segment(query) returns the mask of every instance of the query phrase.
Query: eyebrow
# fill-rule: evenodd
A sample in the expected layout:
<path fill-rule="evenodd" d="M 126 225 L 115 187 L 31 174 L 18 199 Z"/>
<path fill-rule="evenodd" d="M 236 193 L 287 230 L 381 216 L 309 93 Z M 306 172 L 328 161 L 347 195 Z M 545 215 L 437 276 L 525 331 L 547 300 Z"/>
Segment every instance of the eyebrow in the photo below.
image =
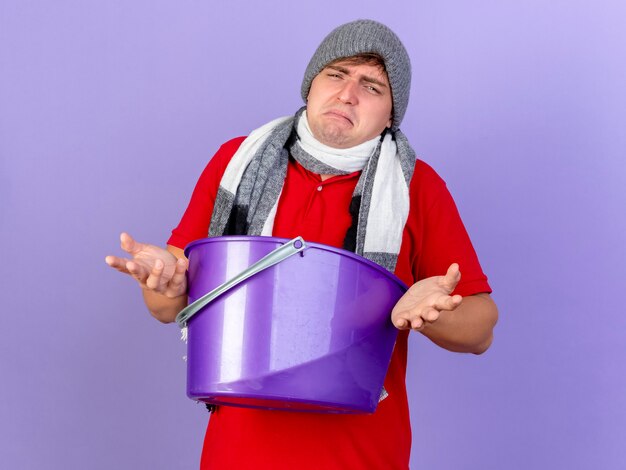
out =
<path fill-rule="evenodd" d="M 386 88 L 389 87 L 385 83 L 373 77 L 368 76 L 364 76 L 360 79 L 365 82 L 370 83 Z M 349 69 L 338 65 L 329 65 L 325 68 L 333 69 L 342 73 L 349 76 L 352 75 Z"/>

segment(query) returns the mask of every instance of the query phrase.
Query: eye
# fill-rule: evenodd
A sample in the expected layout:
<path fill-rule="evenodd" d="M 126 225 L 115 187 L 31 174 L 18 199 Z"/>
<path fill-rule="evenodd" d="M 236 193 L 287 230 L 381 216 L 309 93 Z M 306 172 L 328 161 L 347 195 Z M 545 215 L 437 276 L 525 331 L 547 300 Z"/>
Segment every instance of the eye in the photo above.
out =
<path fill-rule="evenodd" d="M 339 73 L 335 72 L 330 72 L 326 75 L 328 75 L 328 77 L 335 79 L 341 79 L 342 77 L 343 76 Z"/>
<path fill-rule="evenodd" d="M 379 89 L 372 85 L 365 85 L 366 90 L 371 93 L 378 95 L 382 94 L 381 93 Z"/>

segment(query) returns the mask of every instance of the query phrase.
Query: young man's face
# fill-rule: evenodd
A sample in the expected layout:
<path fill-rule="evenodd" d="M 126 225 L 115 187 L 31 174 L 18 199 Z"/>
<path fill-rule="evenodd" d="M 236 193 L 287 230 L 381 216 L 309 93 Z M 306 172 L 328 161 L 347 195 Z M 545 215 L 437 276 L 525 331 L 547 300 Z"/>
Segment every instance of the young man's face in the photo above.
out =
<path fill-rule="evenodd" d="M 367 64 L 355 65 L 345 62 L 338 62 L 325 68 L 313 79 L 307 101 L 307 114 L 308 122 L 313 134 L 320 142 L 335 148 L 346 148 L 353 147 L 380 135 L 385 128 L 391 126 L 392 106 L 391 90 L 386 73 L 376 66 Z"/>

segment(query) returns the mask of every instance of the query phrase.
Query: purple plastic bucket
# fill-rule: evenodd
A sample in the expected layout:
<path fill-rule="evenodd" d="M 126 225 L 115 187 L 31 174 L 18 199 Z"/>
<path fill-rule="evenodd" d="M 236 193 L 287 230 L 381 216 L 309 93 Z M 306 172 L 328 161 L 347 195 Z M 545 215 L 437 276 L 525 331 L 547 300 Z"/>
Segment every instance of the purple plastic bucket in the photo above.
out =
<path fill-rule="evenodd" d="M 306 242 L 306 249 L 258 273 L 213 300 L 188 321 L 187 393 L 190 398 L 212 404 L 288 410 L 345 413 L 372 413 L 377 405 L 397 334 L 390 320 L 391 309 L 407 288 L 398 278 L 373 262 L 347 251 L 320 244 Z M 193 302 L 235 276 L 290 240 L 269 237 L 229 236 L 198 240 L 187 246 L 185 252 L 189 260 L 189 303 Z"/>

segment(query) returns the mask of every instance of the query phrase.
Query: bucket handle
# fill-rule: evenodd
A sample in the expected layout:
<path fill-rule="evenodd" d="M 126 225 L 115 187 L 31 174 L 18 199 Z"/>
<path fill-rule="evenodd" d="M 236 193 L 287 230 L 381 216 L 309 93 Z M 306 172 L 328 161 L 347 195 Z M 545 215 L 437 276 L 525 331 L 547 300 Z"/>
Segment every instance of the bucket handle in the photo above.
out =
<path fill-rule="evenodd" d="M 306 244 L 303 238 L 300 235 L 274 250 L 261 259 L 238 274 L 190 304 L 178 313 L 175 320 L 181 328 L 185 327 L 190 318 L 200 311 L 204 307 L 219 296 L 242 282 L 252 276 L 288 258 L 293 255 L 302 251 L 306 248 Z"/>

